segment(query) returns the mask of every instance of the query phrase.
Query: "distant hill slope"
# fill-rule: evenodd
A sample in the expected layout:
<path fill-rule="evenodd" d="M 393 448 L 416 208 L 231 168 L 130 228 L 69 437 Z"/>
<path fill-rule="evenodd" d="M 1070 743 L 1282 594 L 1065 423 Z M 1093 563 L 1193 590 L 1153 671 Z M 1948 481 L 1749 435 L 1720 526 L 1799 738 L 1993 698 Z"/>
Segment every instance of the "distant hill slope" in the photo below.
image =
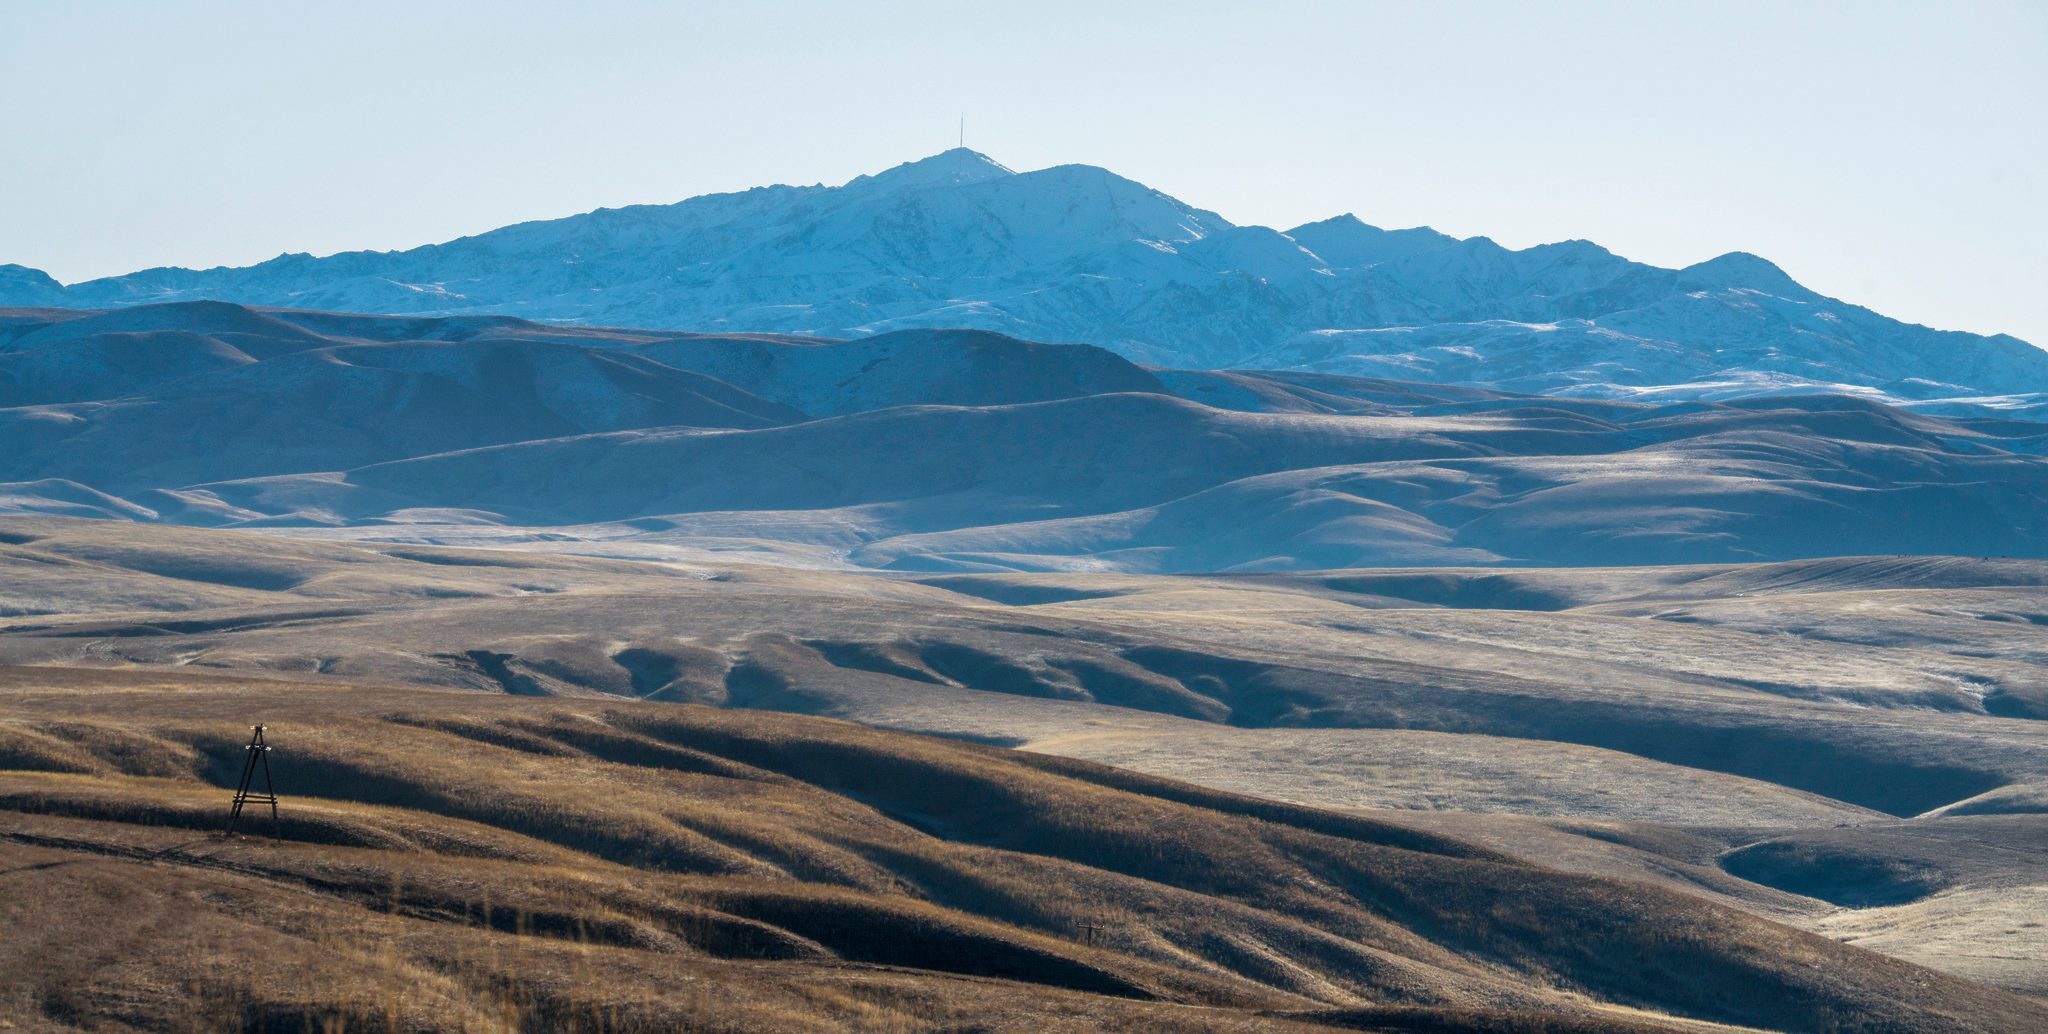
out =
<path fill-rule="evenodd" d="M 1859 554 L 2048 555 L 2048 427 L 2036 422 L 1929 416 L 1855 397 L 1821 396 L 1656 404 L 1547 397 L 1326 374 L 1143 368 L 1093 346 L 1035 344 L 981 331 L 901 331 L 848 341 L 549 326 L 500 317 L 411 318 L 257 309 L 209 301 L 107 311 L 0 309 L 0 511 L 231 526 L 363 525 L 437 542 L 479 526 L 657 550 L 749 549 L 767 560 L 922 571 L 1091 570 L 1164 571 L 1277 570 L 1382 565 L 1691 563 Z"/>
<path fill-rule="evenodd" d="M 46 471 L 99 485 L 164 487 L 195 480 L 350 467 L 399 457 L 548 437 L 640 427 L 761 427 L 802 420 L 805 415 L 702 375 L 664 365 L 630 351 L 553 342 L 474 328 L 380 326 L 381 321 L 357 319 L 343 328 L 214 302 L 115 311 L 36 325 L 17 319 L 0 326 L 0 407 L 0 434 L 14 447 L 0 458 L 0 478 Z M 423 335 L 465 328 L 451 339 Z"/>
<path fill-rule="evenodd" d="M 1724 398 L 1851 388 L 1902 401 L 1983 398 L 2032 413 L 2048 407 L 2048 353 L 2008 336 L 1984 337 L 1905 324 L 1805 289 L 1767 260 L 1737 252 L 1675 271 L 1629 261 L 1583 240 L 1510 251 L 1483 237 L 1458 239 L 1424 228 L 1386 232 L 1347 215 L 1283 231 L 1231 222 L 1100 168 L 1070 165 L 1017 174 L 979 153 L 957 149 L 838 186 L 777 186 L 529 223 L 401 252 L 287 255 L 247 268 L 156 269 L 66 286 L 31 268 L 0 265 L 0 305 L 98 307 L 197 299 L 372 313 L 507 314 L 547 321 L 854 338 L 903 328 L 970 327 L 1039 340 L 1092 342 L 1139 361 L 1177 367 L 1304 369 L 1555 394 Z"/>

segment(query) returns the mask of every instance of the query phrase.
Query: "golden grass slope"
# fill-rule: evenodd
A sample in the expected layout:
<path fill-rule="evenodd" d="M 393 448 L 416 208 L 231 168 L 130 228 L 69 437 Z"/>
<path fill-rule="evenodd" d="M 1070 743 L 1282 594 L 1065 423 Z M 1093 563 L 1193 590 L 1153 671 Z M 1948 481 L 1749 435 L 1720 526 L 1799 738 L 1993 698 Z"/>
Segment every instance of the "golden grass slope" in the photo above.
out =
<path fill-rule="evenodd" d="M 0 1005 L 19 1024 L 87 1027 L 437 1029 L 1167 1029 L 1628 1030 L 1699 1020 L 1790 1029 L 1993 1030 L 2048 1024 L 2047 1006 L 1647 885 L 1558 873 L 1403 826 L 1245 798 L 1081 763 L 806 718 L 610 699 L 533 699 L 179 675 L 9 669 L 0 692 L 5 772 L 0 775 L 0 875 L 8 936 L 0 946 Z M 278 838 L 213 839 L 249 715 L 269 722 L 287 808 Z"/>
<path fill-rule="evenodd" d="M 871 830 L 805 824 L 798 852 L 781 818 L 816 806 L 881 808 L 881 798 L 841 782 L 616 717 L 671 712 L 677 703 L 815 714 L 1112 764 L 1219 790 L 1438 833 L 1523 865 L 1648 886 L 1692 907 L 1726 906 L 2037 998 L 2048 994 L 2048 936 L 2038 924 L 2048 812 L 2048 563 L 1978 558 L 1859 558 L 1741 566 L 1525 570 L 1336 571 L 1244 576 L 1027 575 L 891 576 L 750 566 L 710 559 L 654 561 L 549 554 L 546 541 L 498 551 L 54 519 L 0 520 L 0 661 L 36 692 L 33 712 L 0 711 L 0 772 L 39 772 L 75 788 L 142 779 L 137 813 L 163 825 L 181 808 L 212 822 L 234 724 L 305 708 L 294 760 L 359 808 L 384 808 L 351 849 L 444 855 L 451 839 L 524 837 L 520 851 L 566 851 L 564 865 L 659 869 L 671 857 L 721 879 L 764 879 L 908 896 L 986 921 L 1074 940 L 1079 904 L 1031 921 L 941 892 L 934 873 L 990 865 L 884 857 Z M 1579 1000 L 1633 1001 L 1617 985 L 1453 943 L 1468 915 L 1432 927 L 1374 913 L 1439 951 L 1509 969 L 1480 981 L 1424 952 L 1337 963 L 1262 928 L 1183 928 L 1135 958 L 1327 1007 L 1391 1008 L 1385 966 L 1421 966 L 1415 1009 L 1524 1008 L 1503 986 L 1576 1016 Z M 769 807 L 753 796 L 721 818 L 641 801 L 682 748 L 705 765 L 746 764 L 827 793 Z M 1100 860 L 1007 843 L 891 805 L 876 828 L 1103 868 Z M 491 772 L 468 783 L 416 779 L 424 760 L 451 751 Z M 1240 922 L 1210 888 L 1178 888 L 1200 899 L 1154 910 Z M 1215 794 L 1143 781 L 1124 788 L 1214 810 Z M 981 763 L 1046 770 L 1046 758 L 949 745 Z M 628 739 L 660 764 L 623 760 L 589 745 L 595 736 Z M 1156 853 L 1180 834 L 1177 822 L 1132 833 Z M 1137 892 L 1122 883 L 1087 900 L 1108 915 Z M 221 700 L 182 713 L 205 696 L 143 688 L 215 685 Z M 1232 900 L 1324 931 L 1323 918 Z M 1067 871 L 1032 871 L 1023 882 L 1075 883 Z M 850 960 L 828 945 L 827 984 Z M 1680 1004 L 1641 998 L 1665 1023 Z M 1115 871 L 1155 892 L 1158 873 Z"/>

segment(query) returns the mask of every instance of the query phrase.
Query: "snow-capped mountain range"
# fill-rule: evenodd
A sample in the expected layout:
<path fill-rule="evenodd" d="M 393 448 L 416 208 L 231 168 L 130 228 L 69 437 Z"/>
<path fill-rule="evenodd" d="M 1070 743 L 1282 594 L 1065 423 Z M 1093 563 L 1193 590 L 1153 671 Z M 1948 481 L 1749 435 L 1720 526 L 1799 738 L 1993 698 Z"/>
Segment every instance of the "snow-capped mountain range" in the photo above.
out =
<path fill-rule="evenodd" d="M 2048 353 L 2007 335 L 1989 337 L 1909 325 L 1805 289 L 1767 260 L 1737 252 L 1675 271 L 1626 260 L 1584 240 L 1511 251 L 1484 237 L 1459 239 L 1425 228 L 1385 231 L 1346 215 L 1284 231 L 1236 224 L 1100 168 L 1073 164 L 1019 174 L 972 150 L 956 149 L 837 186 L 776 186 L 522 224 L 411 251 L 282 256 L 249 268 L 161 268 L 66 286 L 26 266 L 0 266 L 0 306 L 107 307 L 204 298 L 278 307 L 400 314 L 507 314 L 549 322 L 855 337 L 914 327 L 983 328 L 1033 340 L 1095 343 L 1140 362 L 1172 367 L 1290 369 L 1478 385 L 1542 394 L 1668 400 L 1837 391 L 1927 407 L 1995 405 L 2020 411 L 2048 409 Z"/>

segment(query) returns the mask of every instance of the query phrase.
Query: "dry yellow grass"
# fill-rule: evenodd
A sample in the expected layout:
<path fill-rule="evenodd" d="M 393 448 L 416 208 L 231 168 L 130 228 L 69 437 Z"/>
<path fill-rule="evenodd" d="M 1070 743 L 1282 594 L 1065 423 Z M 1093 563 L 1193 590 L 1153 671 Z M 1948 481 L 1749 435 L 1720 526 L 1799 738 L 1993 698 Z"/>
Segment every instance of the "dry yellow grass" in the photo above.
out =
<path fill-rule="evenodd" d="M 140 671 L 15 668 L 0 674 L 0 1014 L 19 1027 L 196 1030 L 1195 1030 L 1306 1029 L 1607 1031 L 1714 1021 L 1791 1029 L 1988 1030 L 2048 1025 L 2048 1007 L 1657 888 L 1554 872 L 1402 826 L 1226 794 L 1078 762 L 880 731 L 836 721 L 630 700 L 525 698 Z M 216 838 L 250 719 L 269 723 L 285 807 L 276 840 L 260 815 L 244 837 Z"/>
<path fill-rule="evenodd" d="M 1949 559 L 1570 571 L 1339 572 L 1208 578 L 1064 575 L 903 578 L 693 562 L 662 563 L 369 543 L 55 519 L 0 520 L 0 870 L 0 1021 L 30 1024 L 188 1029 L 346 1017 L 351 1028 L 586 1024 L 774 1028 L 1222 1027 L 1295 1023 L 1399 1028 L 1682 1022 L 1679 1013 L 1799 1029 L 1998 1029 L 2020 1001 L 1817 942 L 1710 905 L 1728 905 L 2037 997 L 2048 946 L 2019 911 L 2037 899 L 2048 725 L 2018 719 L 2044 699 L 2040 563 Z M 284 733 L 285 841 L 212 842 L 248 720 Z M 1050 758 L 745 711 L 818 713 L 1100 760 L 1200 786 Z"/>

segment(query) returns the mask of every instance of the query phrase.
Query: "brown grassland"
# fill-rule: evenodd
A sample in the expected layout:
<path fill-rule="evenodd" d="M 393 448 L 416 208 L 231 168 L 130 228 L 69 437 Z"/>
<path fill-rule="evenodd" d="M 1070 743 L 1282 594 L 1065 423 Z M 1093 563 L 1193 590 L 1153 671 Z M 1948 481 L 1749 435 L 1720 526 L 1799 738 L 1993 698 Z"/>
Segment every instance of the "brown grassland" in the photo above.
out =
<path fill-rule="evenodd" d="M 1953 558 L 1572 571 L 1324 572 L 1254 577 L 894 576 L 312 539 L 53 519 L 0 520 L 0 1031 L 799 1031 L 1308 1030 L 1583 1032 L 1652 1030 L 2021 1031 L 2048 1029 L 2041 929 L 2048 697 L 2048 564 Z M 219 836 L 251 722 L 268 725 L 282 812 Z"/>
<path fill-rule="evenodd" d="M 142 672 L 13 668 L 0 695 L 0 1009 L 18 1028 L 347 1030 L 1290 1029 L 1573 1031 L 1652 1029 L 1698 1020 L 1789 1029 L 2018 1030 L 2048 1024 L 2048 1007 L 1655 887 L 1555 872 L 1403 826 L 1240 797 L 1088 764 L 811 718 L 622 700 L 524 698 Z M 267 715 L 286 804 L 275 830 L 260 814 L 243 836 L 217 837 L 250 713 Z"/>

